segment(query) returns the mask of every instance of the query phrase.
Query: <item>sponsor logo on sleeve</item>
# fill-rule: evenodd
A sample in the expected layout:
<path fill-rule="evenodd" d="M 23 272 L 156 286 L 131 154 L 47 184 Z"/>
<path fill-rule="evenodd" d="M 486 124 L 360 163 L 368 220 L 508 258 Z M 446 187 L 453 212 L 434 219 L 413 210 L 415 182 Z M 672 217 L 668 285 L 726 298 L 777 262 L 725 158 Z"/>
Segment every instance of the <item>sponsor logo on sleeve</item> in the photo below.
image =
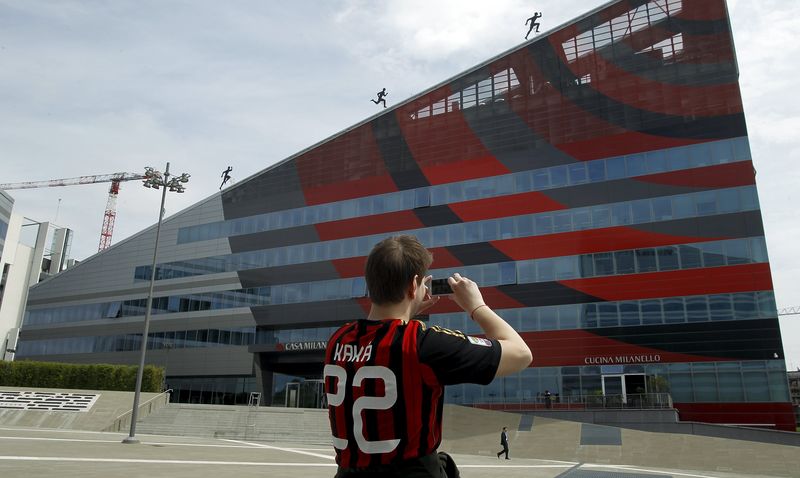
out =
<path fill-rule="evenodd" d="M 475 345 L 485 346 L 487 347 L 491 347 L 492 345 L 491 341 L 487 339 L 478 337 L 468 336 L 467 338 L 469 342 Z"/>

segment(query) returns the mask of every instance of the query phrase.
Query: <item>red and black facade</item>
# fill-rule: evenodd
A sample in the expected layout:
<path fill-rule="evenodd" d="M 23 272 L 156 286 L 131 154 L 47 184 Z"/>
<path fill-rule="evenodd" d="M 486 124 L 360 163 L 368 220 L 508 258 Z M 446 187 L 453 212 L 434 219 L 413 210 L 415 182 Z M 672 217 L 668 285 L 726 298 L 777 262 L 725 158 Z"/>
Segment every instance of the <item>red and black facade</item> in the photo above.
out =
<path fill-rule="evenodd" d="M 440 278 L 459 270 L 480 283 L 486 301 L 522 334 L 535 355 L 529 369 L 485 386 L 446 386 L 444 401 L 490 407 L 539 408 L 546 391 L 566 402 L 593 396 L 669 392 L 682 419 L 794 429 L 772 283 L 740 91 L 733 40 L 724 0 L 620 0 L 606 5 L 472 69 L 241 182 L 165 222 L 159 252 L 149 356 L 169 363 L 168 384 L 179 401 L 246 404 L 249 391 L 262 391 L 267 403 L 290 403 L 290 390 L 315 396 L 310 406 L 321 404 L 323 354 L 329 333 L 348 321 L 365 317 L 369 307 L 362 275 L 368 252 L 379 239 L 396 233 L 412 233 L 434 252 L 431 274 Z M 77 362 L 135 363 L 142 338 L 134 321 L 122 318 L 144 316 L 149 232 L 145 232 L 32 289 L 17 356 Z M 442 300 L 430 312 L 427 322 L 480 335 L 474 324 L 450 301 Z"/>
<path fill-rule="evenodd" d="M 731 31 L 724 0 L 618 1 L 537 39 L 302 153 L 233 189 L 223 197 L 226 220 L 553 168 L 546 186 L 318 222 L 229 238 L 233 253 L 755 188 L 753 164 L 747 153 L 738 153 L 748 142 Z M 650 376 L 653 368 L 669 378 L 670 364 L 683 389 L 674 397 L 682 419 L 794 427 L 788 395 L 785 398 L 772 375 L 783 370 L 782 345 L 774 304 L 749 317 L 736 313 L 736 294 L 753 294 L 758 300 L 773 291 L 768 260 L 731 260 L 484 287 L 486 299 L 495 309 L 524 311 L 567 305 L 615 303 L 617 321 L 611 312 L 606 326 L 587 326 L 587 308 L 570 309 L 579 311 L 574 328 L 527 324 L 524 312 L 518 313 L 523 336 L 535 352 L 532 367 L 551 370 L 548 389 L 565 394 L 563 367 L 610 368 L 625 375 L 626 357 L 636 357 L 637 372 Z M 594 220 L 590 226 L 521 233 L 513 229 L 506 237 L 433 246 L 434 270 L 575 256 L 764 239 L 759 208 L 727 208 L 723 198 L 716 203 L 716 211 L 678 217 L 677 213 L 630 224 Z M 253 311 L 259 326 L 324 327 L 363 317 L 368 307 L 367 298 L 255 307 Z M 331 260 L 239 271 L 243 285 L 257 286 L 290 276 L 295 283 L 361 277 L 366 254 L 344 254 Z M 626 157 L 626 172 L 613 178 L 607 161 L 604 180 L 557 182 L 558 167 Z M 636 307 L 641 318 L 646 300 L 660 300 L 662 317 L 669 298 L 679 298 L 686 319 L 625 325 L 621 303 Z M 543 375 L 524 393 L 508 393 L 512 383 L 490 399 L 481 393 L 479 402 L 524 401 L 542 392 Z M 444 300 L 431 311 L 430 321 L 442 319 L 448 326 L 460 312 L 454 304 Z M 692 392 L 692 383 L 718 388 L 710 402 Z M 689 299 L 705 298 L 707 319 L 699 306 L 689 313 Z M 719 307 L 709 298 L 732 297 L 731 307 Z M 727 375 L 726 363 L 736 364 L 739 380 Z M 732 158 L 710 158 L 730 146 Z M 747 393 L 749 387 L 767 387 L 772 393 Z M 746 370 L 760 370 L 762 376 L 751 380 Z M 470 392 L 447 397 L 462 402 Z M 576 389 L 591 394 L 591 386 Z"/>

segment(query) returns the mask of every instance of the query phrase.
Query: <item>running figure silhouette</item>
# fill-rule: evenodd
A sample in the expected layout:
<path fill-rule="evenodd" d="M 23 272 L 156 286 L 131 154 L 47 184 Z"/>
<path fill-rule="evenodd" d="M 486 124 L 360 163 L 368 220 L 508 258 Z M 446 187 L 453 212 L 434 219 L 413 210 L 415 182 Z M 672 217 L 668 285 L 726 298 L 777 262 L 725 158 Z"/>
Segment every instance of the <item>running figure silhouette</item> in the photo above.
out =
<path fill-rule="evenodd" d="M 525 23 L 526 25 L 530 22 L 530 28 L 527 33 L 525 39 L 527 40 L 529 35 L 535 26 L 535 33 L 539 33 L 539 29 L 540 25 L 536 20 L 542 17 L 541 12 L 535 12 L 534 16 L 527 19 Z"/>
<path fill-rule="evenodd" d="M 374 99 L 369 100 L 371 101 L 377 105 L 378 104 L 382 102 L 383 103 L 383 107 L 386 108 L 387 107 L 385 98 L 388 94 L 385 87 L 381 90 L 381 91 L 377 93 L 377 99 L 378 100 Z"/>
<path fill-rule="evenodd" d="M 225 183 L 229 181 L 231 178 L 229 173 L 232 171 L 232 167 L 228 166 L 226 170 L 223 171 L 221 176 L 223 180 L 219 188 L 221 190 Z"/>

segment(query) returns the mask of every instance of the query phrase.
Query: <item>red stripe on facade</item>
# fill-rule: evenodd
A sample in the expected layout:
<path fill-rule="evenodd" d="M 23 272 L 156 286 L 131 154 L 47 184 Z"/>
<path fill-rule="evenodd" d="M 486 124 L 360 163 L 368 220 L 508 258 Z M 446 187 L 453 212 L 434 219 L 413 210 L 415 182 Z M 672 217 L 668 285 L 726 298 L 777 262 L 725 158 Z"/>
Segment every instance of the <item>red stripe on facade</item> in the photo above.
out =
<path fill-rule="evenodd" d="M 687 138 L 674 138 L 650 135 L 645 133 L 629 131 L 570 142 L 565 142 L 557 145 L 558 149 L 580 160 L 585 161 L 603 158 L 683 146 L 704 142 L 708 140 L 695 140 Z"/>
<path fill-rule="evenodd" d="M 423 228 L 425 226 L 411 210 L 393 212 L 320 223 L 314 225 L 322 241 L 369 235 L 411 229 Z"/>
<path fill-rule="evenodd" d="M 310 188 L 304 188 L 303 192 L 308 205 L 314 205 L 350 199 L 393 192 L 397 191 L 397 188 L 390 176 L 375 176 L 353 180 L 344 180 L 317 186 Z"/>
<path fill-rule="evenodd" d="M 674 403 L 674 407 L 679 411 L 680 421 L 692 421 L 751 426 L 758 426 L 794 432 L 796 426 L 793 405 L 789 402 L 703 403 Z M 763 391 L 768 394 L 768 389 Z"/>
<path fill-rule="evenodd" d="M 511 172 L 502 163 L 492 156 L 486 156 L 465 161 L 456 161 L 449 163 L 436 165 L 422 168 L 423 173 L 432 185 L 442 184 L 467 180 L 471 179 L 482 178 L 505 174 Z"/>
<path fill-rule="evenodd" d="M 705 0 L 701 2 L 682 2 L 682 9 L 678 12 L 676 16 L 688 20 L 721 20 L 727 18 L 725 2 L 721 0 Z"/>
<path fill-rule="evenodd" d="M 670 352 L 623 342 L 594 334 L 586 330 L 555 330 L 557 331 L 525 332 L 520 334 L 530 348 L 534 357 L 530 367 L 636 364 L 647 363 L 699 362 L 710 361 L 730 361 L 731 359 Z"/>
<path fill-rule="evenodd" d="M 563 285 L 595 297 L 610 301 L 642 299 L 653 297 L 683 296 L 767 290 L 773 290 L 769 264 L 765 263 L 752 264 L 696 269 L 671 271 L 558 281 Z"/>
<path fill-rule="evenodd" d="M 538 236 L 533 236 L 494 241 L 489 242 L 492 246 L 513 260 L 524 260 L 551 257 L 567 256 L 580 254 L 660 246 L 711 241 L 726 239 L 726 237 L 699 237 L 672 235 L 639 230 L 633 227 L 612 227 L 600 229 L 587 230 Z"/>
<path fill-rule="evenodd" d="M 396 191 L 396 187 L 386 168 L 373 133 L 372 124 L 364 124 L 307 151 L 293 160 L 307 204 L 318 204 L 368 195 Z"/>
<path fill-rule="evenodd" d="M 742 161 L 740 162 L 730 163 L 685 170 L 649 175 L 639 177 L 635 180 L 651 183 L 678 186 L 721 188 L 751 185 L 755 184 L 755 171 L 751 161 Z"/>
<path fill-rule="evenodd" d="M 447 165 L 467 163 L 473 160 L 484 160 L 491 157 L 491 153 L 474 133 L 464 117 L 456 101 L 446 105 L 447 98 L 454 92 L 446 85 L 427 94 L 400 108 L 395 114 L 406 144 L 416 162 L 425 174 L 434 171 L 433 177 L 438 177 L 446 183 L 457 179 L 446 179 L 451 175 L 458 177 L 458 168 L 445 169 Z"/>
<path fill-rule="evenodd" d="M 458 202 L 449 204 L 450 209 L 464 222 L 535 213 L 564 209 L 567 207 L 540 192 L 529 192 L 519 194 L 509 195 L 479 200 Z"/>
<path fill-rule="evenodd" d="M 594 61 L 589 71 L 581 71 L 575 63 L 567 63 L 575 75 L 579 78 L 587 74 L 592 75 L 589 87 L 610 98 L 638 109 L 670 115 L 681 116 L 691 114 L 697 117 L 709 117 L 737 113 L 741 113 L 742 107 L 738 83 L 732 78 L 733 83 L 704 85 L 676 85 L 652 80 L 629 72 L 616 66 L 600 55 L 592 54 Z M 689 37 L 684 37 L 684 42 L 689 41 Z M 619 84 L 624 84 L 625 88 L 620 88 Z M 692 37 L 692 42 L 697 40 Z"/>
<path fill-rule="evenodd" d="M 360 257 L 356 257 L 330 260 L 331 264 L 335 267 L 340 277 L 343 278 L 359 277 L 364 275 L 367 256 L 361 256 Z"/>
<path fill-rule="evenodd" d="M 433 269 L 455 267 L 461 266 L 464 264 L 444 247 L 430 249 L 429 250 L 433 255 L 433 262 L 429 269 Z"/>

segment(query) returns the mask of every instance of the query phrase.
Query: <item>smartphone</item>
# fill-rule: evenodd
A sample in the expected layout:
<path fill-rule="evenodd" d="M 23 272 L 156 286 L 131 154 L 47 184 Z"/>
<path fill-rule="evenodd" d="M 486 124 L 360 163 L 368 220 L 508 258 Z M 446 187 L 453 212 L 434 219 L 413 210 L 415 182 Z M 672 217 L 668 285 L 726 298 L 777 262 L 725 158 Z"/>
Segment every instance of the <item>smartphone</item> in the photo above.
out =
<path fill-rule="evenodd" d="M 432 296 L 441 295 L 447 295 L 453 293 L 448 281 L 447 277 L 443 279 L 432 279 L 430 286 L 430 293 Z"/>

